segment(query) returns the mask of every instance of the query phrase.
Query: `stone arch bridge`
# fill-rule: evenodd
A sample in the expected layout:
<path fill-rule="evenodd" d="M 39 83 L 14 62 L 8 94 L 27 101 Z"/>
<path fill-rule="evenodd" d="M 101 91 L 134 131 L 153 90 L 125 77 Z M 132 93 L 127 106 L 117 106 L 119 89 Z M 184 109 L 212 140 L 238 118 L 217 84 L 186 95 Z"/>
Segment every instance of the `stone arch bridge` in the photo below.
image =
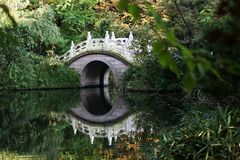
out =
<path fill-rule="evenodd" d="M 80 43 L 76 45 L 72 42 L 70 50 L 60 57 L 61 60 L 68 63 L 70 67 L 76 70 L 81 76 L 81 83 L 80 81 L 82 87 L 95 86 L 104 86 L 109 84 L 108 80 L 110 71 L 112 72 L 114 81 L 117 87 L 118 86 L 122 77 L 123 73 L 128 67 L 131 63 L 133 59 L 134 51 L 131 47 L 133 39 L 132 31 L 130 33 L 128 38 L 116 38 L 114 32 L 111 33 L 111 38 L 107 30 L 104 38 L 92 38 L 90 32 L 88 32 L 87 40 Z"/>

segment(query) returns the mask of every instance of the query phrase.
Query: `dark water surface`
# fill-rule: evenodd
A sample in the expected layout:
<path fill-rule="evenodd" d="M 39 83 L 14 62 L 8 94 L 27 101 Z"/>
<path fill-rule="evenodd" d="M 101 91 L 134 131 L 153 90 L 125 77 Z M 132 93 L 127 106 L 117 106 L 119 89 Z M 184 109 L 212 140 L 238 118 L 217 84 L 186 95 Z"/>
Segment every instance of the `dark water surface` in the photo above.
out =
<path fill-rule="evenodd" d="M 173 108 L 178 106 L 178 103 L 170 97 L 164 97 L 148 94 L 132 94 L 122 95 L 117 93 L 117 91 L 106 88 L 93 88 L 95 89 L 69 90 L 35 91 L 15 92 L 0 92 L 0 160 L 9 159 L 49 159 L 53 160 L 88 159 L 145 159 L 142 148 L 142 139 L 146 138 L 151 134 L 155 134 L 157 131 L 175 124 L 177 120 L 175 109 Z"/>

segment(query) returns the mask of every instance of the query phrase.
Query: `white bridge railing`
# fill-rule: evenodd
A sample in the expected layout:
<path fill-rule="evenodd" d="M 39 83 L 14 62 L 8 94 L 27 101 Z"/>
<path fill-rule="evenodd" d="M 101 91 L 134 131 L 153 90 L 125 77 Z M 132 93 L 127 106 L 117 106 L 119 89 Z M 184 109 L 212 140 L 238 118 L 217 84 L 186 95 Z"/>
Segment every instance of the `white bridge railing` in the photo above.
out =
<path fill-rule="evenodd" d="M 130 48 L 132 44 L 133 38 L 132 32 L 131 31 L 128 38 L 115 38 L 115 35 L 113 31 L 111 34 L 111 38 L 109 35 L 108 30 L 105 35 L 105 38 L 92 38 L 91 34 L 92 33 L 88 32 L 87 40 L 80 43 L 76 45 L 72 42 L 71 45 L 70 50 L 64 54 L 60 56 L 60 60 L 66 62 L 67 62 L 73 58 L 74 57 L 84 53 L 90 52 L 94 53 L 94 52 L 98 53 L 102 51 L 116 54 L 128 60 L 128 61 L 132 61 L 133 57 L 134 50 Z"/>

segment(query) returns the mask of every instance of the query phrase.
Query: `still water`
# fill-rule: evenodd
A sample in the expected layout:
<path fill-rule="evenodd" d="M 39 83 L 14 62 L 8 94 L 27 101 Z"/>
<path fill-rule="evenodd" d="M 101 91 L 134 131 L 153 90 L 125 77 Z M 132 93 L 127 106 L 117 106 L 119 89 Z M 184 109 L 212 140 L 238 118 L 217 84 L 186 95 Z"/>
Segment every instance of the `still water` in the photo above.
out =
<path fill-rule="evenodd" d="M 176 124 L 177 118 L 175 109 L 178 105 L 178 101 L 170 98 L 172 97 L 163 97 L 150 94 L 120 94 L 115 90 L 110 90 L 107 88 L 94 88 L 90 89 L 84 89 L 40 91 L 12 92 L 0 92 L 0 160 L 11 159 L 34 159 L 67 160 L 74 159 L 78 160 L 119 159 L 146 159 L 146 152 L 155 155 L 144 148 L 149 138 L 160 130 Z"/>

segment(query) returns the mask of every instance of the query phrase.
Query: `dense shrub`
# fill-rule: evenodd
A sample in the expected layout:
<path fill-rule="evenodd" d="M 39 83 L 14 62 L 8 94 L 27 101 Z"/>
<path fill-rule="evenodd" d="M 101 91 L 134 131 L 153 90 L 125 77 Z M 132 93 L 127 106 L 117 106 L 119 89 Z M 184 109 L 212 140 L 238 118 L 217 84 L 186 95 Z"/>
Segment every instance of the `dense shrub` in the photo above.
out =
<path fill-rule="evenodd" d="M 60 32 L 60 28 L 56 25 L 55 20 L 55 13 L 52 8 L 48 5 L 46 5 L 31 11 L 26 10 L 25 12 L 17 13 L 24 17 L 20 19 L 18 23 L 19 41 L 21 46 L 25 48 L 28 52 L 33 52 L 37 54 L 44 55 L 46 55 L 48 50 L 54 50 L 57 46 L 62 45 L 64 45 L 64 40 Z"/>
<path fill-rule="evenodd" d="M 3 73 L 3 77 L 7 77 L 9 78 L 4 78 L 1 82 L 0 88 L 3 89 L 18 89 L 41 88 L 58 88 L 79 87 L 80 83 L 80 76 L 78 73 L 64 65 L 60 63 L 60 64 L 51 65 L 48 58 L 32 54 L 27 54 L 29 55 L 21 55 L 17 63 L 13 63 L 8 66 L 4 71 Z"/>

